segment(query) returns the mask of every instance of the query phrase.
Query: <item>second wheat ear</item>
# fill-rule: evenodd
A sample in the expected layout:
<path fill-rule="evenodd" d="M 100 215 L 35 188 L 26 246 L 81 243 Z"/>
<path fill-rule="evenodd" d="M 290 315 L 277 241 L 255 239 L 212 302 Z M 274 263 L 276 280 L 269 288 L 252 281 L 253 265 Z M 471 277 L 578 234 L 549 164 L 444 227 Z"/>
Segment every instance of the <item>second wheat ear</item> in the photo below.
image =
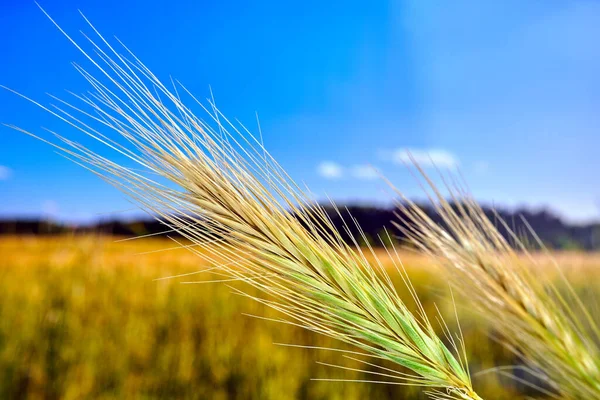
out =
<path fill-rule="evenodd" d="M 425 172 L 416 166 L 433 192 L 431 200 L 441 221 L 434 221 L 416 205 L 396 190 L 403 200 L 399 207 L 397 227 L 404 232 L 413 245 L 439 262 L 447 276 L 462 293 L 465 300 L 491 322 L 509 348 L 520 355 L 528 364 L 533 375 L 542 377 L 549 386 L 551 391 L 536 387 L 551 397 L 574 399 L 600 399 L 600 332 L 594 319 L 565 279 L 566 294 L 560 292 L 552 285 L 533 275 L 531 268 L 539 268 L 519 239 L 503 221 L 498 221 L 515 243 L 512 247 L 475 200 L 466 192 L 457 186 L 456 190 L 448 187 L 453 203 L 449 203 Z"/>

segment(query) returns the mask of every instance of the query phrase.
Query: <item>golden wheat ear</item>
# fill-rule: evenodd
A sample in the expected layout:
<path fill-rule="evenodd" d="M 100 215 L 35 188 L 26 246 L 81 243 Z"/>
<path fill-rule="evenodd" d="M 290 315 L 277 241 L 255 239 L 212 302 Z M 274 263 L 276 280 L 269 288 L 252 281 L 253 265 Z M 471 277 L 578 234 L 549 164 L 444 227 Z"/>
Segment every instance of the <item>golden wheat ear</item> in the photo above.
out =
<path fill-rule="evenodd" d="M 600 353 L 598 346 L 600 335 L 594 319 L 565 280 L 568 293 L 564 296 L 551 284 L 533 275 L 532 268 L 540 268 L 507 224 L 498 218 L 498 222 L 514 242 L 512 246 L 485 214 L 481 207 L 459 184 L 445 185 L 453 202 L 451 204 L 422 169 L 415 164 L 419 172 L 433 193 L 430 197 L 441 223 L 436 222 L 395 188 L 402 200 L 399 204 L 398 220 L 395 224 L 408 238 L 410 242 L 439 262 L 453 283 L 464 295 L 465 301 L 480 310 L 482 315 L 489 319 L 501 334 L 508 347 L 523 357 L 535 371 L 543 371 L 551 387 L 564 398 L 583 399 L 600 399 Z M 583 315 L 583 320 L 575 315 Z"/>
<path fill-rule="evenodd" d="M 94 66 L 97 76 L 76 65 L 77 69 L 93 88 L 88 95 L 75 95 L 78 105 L 53 97 L 58 105 L 40 106 L 131 164 L 122 165 L 82 145 L 56 134 L 62 145 L 54 144 L 64 155 L 97 174 L 129 195 L 142 207 L 193 244 L 186 248 L 216 265 L 210 271 L 226 281 L 243 281 L 269 296 L 254 299 L 282 313 L 288 322 L 355 346 L 360 354 L 394 363 L 398 369 L 379 367 L 379 372 L 365 371 L 375 377 L 371 382 L 428 387 L 431 398 L 472 400 L 480 399 L 473 389 L 461 341 L 448 334 L 450 344 L 446 345 L 438 336 L 421 305 L 414 314 L 400 298 L 385 269 L 371 248 L 375 262 L 370 262 L 360 248 L 346 244 L 323 210 L 311 202 L 310 197 L 299 188 L 253 136 L 230 123 L 211 102 L 203 108 L 211 124 L 196 116 L 175 91 L 171 91 L 123 45 L 116 50 L 90 25 L 99 43 L 85 36 L 93 51 L 92 56 L 61 30 Z M 399 259 L 394 258 L 399 273 L 405 278 Z M 396 249 L 387 248 L 391 255 Z"/>

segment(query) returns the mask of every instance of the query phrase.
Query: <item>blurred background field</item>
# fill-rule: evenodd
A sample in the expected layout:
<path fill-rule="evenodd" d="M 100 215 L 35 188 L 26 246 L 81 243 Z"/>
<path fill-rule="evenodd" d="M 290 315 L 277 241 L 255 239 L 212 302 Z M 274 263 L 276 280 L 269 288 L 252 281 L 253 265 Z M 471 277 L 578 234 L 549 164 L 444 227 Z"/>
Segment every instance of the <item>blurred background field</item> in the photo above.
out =
<path fill-rule="evenodd" d="M 529 226 L 552 253 L 594 317 L 599 316 L 600 234 L 600 185 L 596 185 L 600 142 L 600 46 L 600 1 L 523 2 L 518 0 L 441 2 L 422 0 L 369 2 L 228 2 L 123 0 L 43 0 L 41 5 L 64 30 L 83 44 L 94 33 L 77 10 L 81 10 L 107 39 L 115 35 L 165 83 L 182 82 L 182 100 L 200 117 L 212 120 L 193 99 L 208 100 L 259 138 L 281 166 L 322 205 L 332 199 L 352 214 L 365 234 L 360 244 L 376 245 L 384 227 L 401 241 L 402 231 L 391 226 L 397 208 L 388 187 L 378 178 L 382 173 L 436 222 L 442 222 L 406 163 L 414 159 L 435 180 L 459 171 L 490 221 L 502 220 L 528 244 L 534 242 Z M 186 249 L 168 250 L 175 245 L 165 237 L 117 242 L 125 236 L 154 235 L 165 230 L 163 223 L 148 218 L 116 189 L 98 183 L 97 177 L 56 155 L 44 142 L 0 126 L 0 360 L 0 399 L 314 399 L 425 399 L 419 388 L 387 385 L 313 380 L 387 380 L 371 367 L 343 357 L 340 352 L 276 345 L 280 343 L 313 347 L 346 347 L 293 326 L 267 320 L 281 315 L 233 292 L 225 283 L 183 284 L 217 276 L 191 275 L 176 279 L 159 279 L 211 267 Z M 32 1 L 0 1 L 0 83 L 42 104 L 53 103 L 66 92 L 88 96 L 89 84 L 67 65 L 70 61 L 92 72 L 96 68 L 67 41 Z M 548 398 L 490 369 L 507 365 L 521 380 L 520 361 L 495 340 L 494 325 L 457 303 L 471 369 L 476 391 L 485 400 Z M 55 132 L 93 151 L 98 143 L 70 124 L 0 89 L 0 124 L 15 125 L 51 141 Z M 458 328 L 448 285 L 427 259 L 405 251 L 400 256 L 429 316 L 441 313 L 453 332 Z M 331 221 L 347 242 L 360 234 L 329 207 Z M 544 256 L 536 254 L 540 261 L 536 276 L 559 282 L 558 275 Z M 400 293 L 411 307 L 415 307 L 398 276 L 391 273 Z M 112 141 L 116 136 L 103 123 L 97 132 Z M 105 155 L 114 162 L 131 161 L 123 154 Z M 502 236 L 511 237 L 506 227 L 497 226 Z M 257 296 L 256 290 L 227 282 Z M 342 365 L 337 369 L 317 362 Z"/>
<path fill-rule="evenodd" d="M 418 389 L 392 385 L 317 381 L 312 378 L 386 380 L 382 377 L 319 365 L 317 361 L 361 369 L 365 367 L 334 352 L 280 346 L 275 343 L 340 348 L 344 346 L 296 327 L 249 317 L 280 318 L 278 314 L 253 301 L 236 295 L 224 283 L 180 284 L 215 277 L 193 275 L 178 279 L 156 280 L 163 277 L 195 271 L 207 267 L 199 257 L 184 249 L 169 250 L 175 243 L 165 239 L 149 239 L 121 242 L 110 236 L 7 236 L 0 239 L 0 399 L 173 399 L 375 399 L 422 398 Z M 503 365 L 518 365 L 519 361 L 490 337 L 493 331 L 482 319 L 459 305 L 458 309 L 472 372 Z M 436 303 L 452 329 L 456 328 L 449 291 L 426 258 L 403 252 L 402 259 L 429 315 L 434 315 Z M 595 297 L 600 255 L 573 252 L 555 254 L 586 300 Z M 530 395 L 543 398 L 516 383 L 492 373 L 474 377 L 475 386 L 484 399 L 518 399 Z M 401 294 L 411 303 L 398 276 L 392 273 Z"/>

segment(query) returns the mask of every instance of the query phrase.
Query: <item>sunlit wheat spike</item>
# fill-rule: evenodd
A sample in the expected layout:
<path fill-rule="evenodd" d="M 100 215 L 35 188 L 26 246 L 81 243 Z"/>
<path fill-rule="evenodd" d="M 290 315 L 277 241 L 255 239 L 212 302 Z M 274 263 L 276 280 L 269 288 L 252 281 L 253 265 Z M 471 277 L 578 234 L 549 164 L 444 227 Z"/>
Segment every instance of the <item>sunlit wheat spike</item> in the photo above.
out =
<path fill-rule="evenodd" d="M 100 155 L 97 151 L 55 134 L 64 144 L 56 147 L 67 157 L 96 173 L 126 193 L 170 228 L 175 230 L 194 244 L 187 249 L 219 266 L 220 281 L 243 280 L 269 296 L 254 299 L 284 314 L 291 323 L 352 345 L 376 358 L 394 362 L 400 370 L 386 375 L 386 380 L 398 384 L 427 386 L 435 391 L 437 398 L 480 399 L 473 390 L 467 364 L 454 340 L 448 346 L 437 336 L 422 307 L 413 314 L 400 298 L 380 262 L 369 263 L 365 254 L 344 242 L 323 209 L 313 204 L 307 194 L 297 186 L 257 140 L 242 127 L 237 128 L 211 103 L 207 106 L 197 103 L 206 113 L 207 122 L 199 118 L 125 47 L 114 48 L 90 25 L 98 39 L 84 37 L 93 51 L 87 53 L 69 37 L 93 65 L 96 75 L 77 65 L 77 69 L 93 88 L 91 93 L 76 96 L 80 106 L 54 98 L 57 104 L 43 108 L 112 151 L 112 157 Z M 347 224 L 356 224 L 352 218 L 348 218 Z"/>
<path fill-rule="evenodd" d="M 511 246 L 485 214 L 476 201 L 457 183 L 452 186 L 445 184 L 454 203 L 447 201 L 441 192 L 423 170 L 416 166 L 434 193 L 430 198 L 443 224 L 436 223 L 415 204 L 397 192 L 403 199 L 398 217 L 402 224 L 396 224 L 416 247 L 440 261 L 450 278 L 468 301 L 493 323 L 493 327 L 500 332 L 508 347 L 522 356 L 534 369 L 544 371 L 550 384 L 563 398 L 584 399 L 600 399 L 600 352 L 597 345 L 599 336 L 595 322 L 566 281 L 568 293 L 563 295 L 552 285 L 533 275 L 530 267 L 539 267 L 507 225 L 500 221 L 511 236 L 517 247 Z"/>

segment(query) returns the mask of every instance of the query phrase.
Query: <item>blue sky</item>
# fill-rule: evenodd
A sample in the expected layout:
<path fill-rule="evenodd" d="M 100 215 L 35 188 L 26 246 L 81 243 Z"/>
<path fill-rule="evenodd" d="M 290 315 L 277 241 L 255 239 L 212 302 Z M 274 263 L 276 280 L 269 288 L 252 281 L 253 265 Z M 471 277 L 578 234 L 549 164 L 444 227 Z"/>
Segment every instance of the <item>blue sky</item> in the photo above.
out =
<path fill-rule="evenodd" d="M 402 163 L 407 148 L 426 165 L 430 154 L 439 167 L 460 167 L 477 199 L 506 206 L 549 206 L 573 222 L 600 218 L 600 156 L 600 45 L 600 2 L 559 0 L 527 1 L 450 1 L 417 0 L 385 2 L 333 1 L 277 2 L 189 1 L 41 0 L 41 5 L 74 37 L 80 29 L 89 30 L 76 10 L 81 9 L 103 34 L 119 36 L 158 76 L 167 79 L 172 74 L 200 97 L 208 97 L 210 84 L 220 110 L 252 127 L 258 112 L 266 146 L 295 179 L 306 182 L 317 196 L 328 195 L 342 201 L 390 202 L 386 185 L 374 178 L 367 165 L 374 165 L 410 196 L 420 196 L 420 189 Z M 84 170 L 55 154 L 48 146 L 8 128 L 0 127 L 0 215 L 46 215 L 61 219 L 85 220 L 132 208 L 119 192 Z M 47 92 L 62 95 L 67 88 L 79 93 L 89 89 L 69 63 L 83 59 L 30 0 L 13 0 L 0 3 L 0 83 L 41 101 Z M 43 125 L 79 140 L 78 134 L 9 92 L 0 91 L 0 122 L 16 124 L 39 134 Z"/>

